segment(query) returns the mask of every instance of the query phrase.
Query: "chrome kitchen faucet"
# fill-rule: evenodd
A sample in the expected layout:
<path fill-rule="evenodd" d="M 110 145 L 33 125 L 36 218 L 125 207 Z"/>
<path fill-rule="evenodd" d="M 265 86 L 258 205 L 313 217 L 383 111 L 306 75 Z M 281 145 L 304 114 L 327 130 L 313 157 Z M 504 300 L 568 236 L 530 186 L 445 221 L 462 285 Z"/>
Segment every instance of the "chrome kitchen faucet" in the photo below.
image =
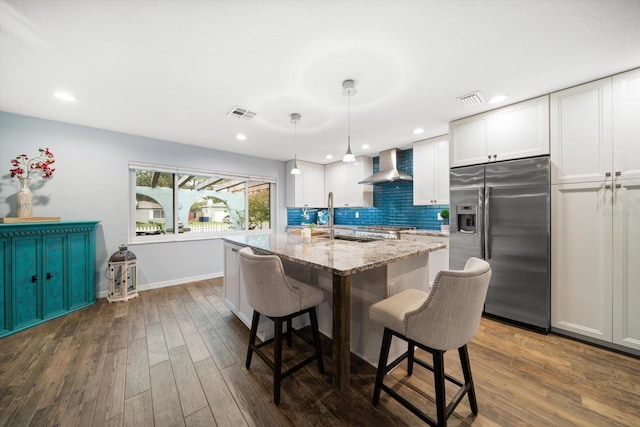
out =
<path fill-rule="evenodd" d="M 329 236 L 330 240 L 334 240 L 334 219 L 333 198 L 333 192 L 329 192 L 328 195 L 328 216 Z"/>

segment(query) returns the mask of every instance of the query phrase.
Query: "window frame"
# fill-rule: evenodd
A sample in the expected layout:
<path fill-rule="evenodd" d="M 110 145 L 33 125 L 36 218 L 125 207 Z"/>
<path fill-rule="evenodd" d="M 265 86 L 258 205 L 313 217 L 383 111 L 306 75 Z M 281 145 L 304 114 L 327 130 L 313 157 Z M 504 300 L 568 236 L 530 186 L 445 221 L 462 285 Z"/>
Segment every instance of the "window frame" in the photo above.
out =
<path fill-rule="evenodd" d="M 132 245 L 137 244 L 201 240 L 218 239 L 228 236 L 252 234 L 272 234 L 275 225 L 277 177 L 242 174 L 238 173 L 180 167 L 169 165 L 130 161 L 128 165 L 130 211 L 128 229 L 128 243 Z M 179 206 L 179 180 L 175 178 L 180 175 L 192 175 L 202 177 L 212 177 L 224 179 L 243 180 L 245 197 L 244 204 L 244 229 L 239 230 L 189 233 L 176 233 L 140 236 L 136 235 L 136 170 L 142 170 L 173 174 L 173 229 L 178 231 L 179 218 L 177 214 Z M 258 181 L 269 185 L 270 224 L 268 229 L 259 229 L 249 230 L 249 183 L 253 181 Z"/>

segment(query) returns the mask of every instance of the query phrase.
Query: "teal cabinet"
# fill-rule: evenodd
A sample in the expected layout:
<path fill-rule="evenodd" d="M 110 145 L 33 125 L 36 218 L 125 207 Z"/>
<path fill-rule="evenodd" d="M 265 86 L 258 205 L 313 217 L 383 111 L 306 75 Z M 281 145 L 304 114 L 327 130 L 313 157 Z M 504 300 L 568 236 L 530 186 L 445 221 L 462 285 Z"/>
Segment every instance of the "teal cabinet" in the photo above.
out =
<path fill-rule="evenodd" d="M 98 221 L 82 222 L 31 223 L 19 224 L 0 224 L 0 272 L 0 320 L 0 337 L 10 334 L 95 303 L 95 233 Z"/>

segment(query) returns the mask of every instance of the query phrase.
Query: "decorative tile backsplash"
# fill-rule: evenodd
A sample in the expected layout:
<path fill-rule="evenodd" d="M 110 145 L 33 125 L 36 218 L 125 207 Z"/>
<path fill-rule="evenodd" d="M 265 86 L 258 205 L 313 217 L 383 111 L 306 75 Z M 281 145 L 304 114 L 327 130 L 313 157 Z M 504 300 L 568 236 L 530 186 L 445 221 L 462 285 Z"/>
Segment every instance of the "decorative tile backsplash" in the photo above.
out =
<path fill-rule="evenodd" d="M 447 205 L 431 206 L 413 206 L 413 182 L 409 181 L 394 182 L 374 185 L 374 207 L 348 208 L 335 208 L 335 225 L 389 225 L 412 226 L 422 229 L 438 230 L 443 222 L 436 219 L 440 210 L 448 207 Z M 288 225 L 297 225 L 309 223 L 316 223 L 318 209 L 288 208 Z M 398 168 L 413 174 L 413 151 L 409 149 L 399 152 L 398 161 Z M 374 157 L 373 162 L 373 172 L 377 172 L 379 168 L 379 157 Z"/>

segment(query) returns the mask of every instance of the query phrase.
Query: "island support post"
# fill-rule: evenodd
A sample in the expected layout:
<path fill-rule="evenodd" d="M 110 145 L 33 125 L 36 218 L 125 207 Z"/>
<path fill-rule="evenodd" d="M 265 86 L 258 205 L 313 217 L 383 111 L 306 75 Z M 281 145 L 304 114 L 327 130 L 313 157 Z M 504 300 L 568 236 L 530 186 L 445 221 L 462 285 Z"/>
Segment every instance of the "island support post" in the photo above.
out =
<path fill-rule="evenodd" d="M 333 273 L 333 345 L 332 349 L 333 363 L 333 382 L 334 388 L 340 391 L 345 391 L 349 389 L 350 383 L 350 290 L 351 275 L 343 276 Z"/>

